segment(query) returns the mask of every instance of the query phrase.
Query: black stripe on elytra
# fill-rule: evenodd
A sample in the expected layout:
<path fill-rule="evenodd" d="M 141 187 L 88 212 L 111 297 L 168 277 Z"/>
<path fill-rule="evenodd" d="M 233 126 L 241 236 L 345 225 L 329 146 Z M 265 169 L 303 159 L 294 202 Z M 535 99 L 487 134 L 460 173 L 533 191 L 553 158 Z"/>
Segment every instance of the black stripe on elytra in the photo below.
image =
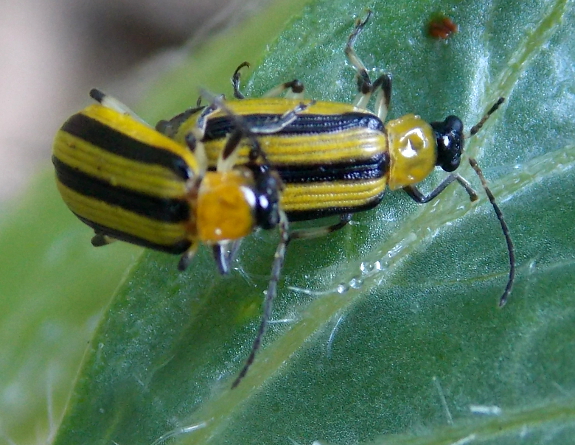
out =
<path fill-rule="evenodd" d="M 300 221 L 312 220 L 320 218 L 349 213 L 355 213 L 372 209 L 379 204 L 385 194 L 385 190 L 363 204 L 353 207 L 333 207 L 315 210 L 293 211 L 286 212 L 289 221 L 295 222 Z"/>
<path fill-rule="evenodd" d="M 284 183 L 289 184 L 326 182 L 341 181 L 350 181 L 354 182 L 381 178 L 389 172 L 389 153 L 381 153 L 370 158 L 359 161 L 355 160 L 347 162 L 325 164 L 287 165 L 274 165 L 273 167 L 278 173 Z M 246 164 L 255 174 L 261 168 L 255 165 Z M 215 167 L 210 167 L 210 171 L 215 171 Z"/>
<path fill-rule="evenodd" d="M 185 180 L 191 176 L 192 172 L 190 168 L 182 158 L 176 154 L 157 146 L 150 145 L 134 139 L 124 133 L 119 129 L 104 124 L 81 113 L 72 116 L 63 126 L 61 130 L 68 133 L 96 146 L 101 150 L 139 162 L 159 165 L 167 168 L 174 172 L 177 176 Z"/>
<path fill-rule="evenodd" d="M 355 128 L 365 128 L 384 132 L 384 127 L 382 121 L 376 116 L 369 114 L 357 112 L 351 112 L 340 114 L 301 114 L 291 123 L 276 133 L 281 135 L 292 136 L 339 132 Z M 221 116 L 223 117 L 210 118 L 205 132 L 204 141 L 216 140 L 224 137 L 233 131 L 234 127 L 232 120 L 229 116 Z M 248 127 L 264 127 L 267 125 L 274 124 L 279 119 L 280 115 L 276 114 L 247 114 L 239 116 L 246 122 Z"/>
<path fill-rule="evenodd" d="M 354 160 L 347 162 L 304 165 L 278 165 L 274 167 L 278 172 L 285 183 L 306 183 L 340 181 L 360 181 L 381 178 L 387 174 L 389 169 L 389 157 L 387 153 L 380 153 L 368 159 Z"/>
<path fill-rule="evenodd" d="M 170 245 L 165 245 L 153 243 L 145 239 L 117 230 L 104 226 L 76 214 L 77 217 L 83 222 L 94 229 L 96 233 L 107 235 L 118 240 L 164 252 L 174 254 L 180 254 L 186 251 L 191 245 L 190 241 L 184 239 Z"/>
<path fill-rule="evenodd" d="M 89 175 L 62 162 L 53 156 L 52 160 L 55 166 L 57 177 L 62 184 L 78 193 L 107 203 L 155 220 L 172 223 L 176 223 L 190 220 L 189 204 L 183 199 L 167 199 L 148 195 L 122 187 L 114 186 L 107 182 Z"/>

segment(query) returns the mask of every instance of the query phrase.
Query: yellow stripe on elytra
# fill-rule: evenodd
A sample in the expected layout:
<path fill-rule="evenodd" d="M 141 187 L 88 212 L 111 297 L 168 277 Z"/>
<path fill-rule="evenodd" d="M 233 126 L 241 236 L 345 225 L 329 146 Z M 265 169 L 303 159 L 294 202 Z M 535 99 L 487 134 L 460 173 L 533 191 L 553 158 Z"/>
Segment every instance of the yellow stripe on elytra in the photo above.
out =
<path fill-rule="evenodd" d="M 164 246 L 170 246 L 188 238 L 185 223 L 168 223 L 151 219 L 124 209 L 76 192 L 57 181 L 57 187 L 68 207 L 75 213 L 100 225 L 144 239 L 152 243 Z"/>
<path fill-rule="evenodd" d="M 312 101 L 308 99 L 304 100 L 279 98 L 275 98 L 260 98 L 237 100 L 226 102 L 226 106 L 234 114 L 239 116 L 253 114 L 275 114 L 280 116 L 286 112 L 296 108 L 300 104 L 310 105 Z M 356 107 L 350 104 L 324 101 L 317 101 L 310 106 L 297 114 L 335 115 L 354 112 L 359 112 L 374 115 L 370 111 Z M 227 112 L 219 111 L 210 117 L 227 116 Z"/>
<path fill-rule="evenodd" d="M 373 202 L 374 197 L 385 191 L 387 181 L 387 177 L 383 177 L 377 179 L 354 182 L 339 181 L 305 184 L 288 184 L 282 193 L 281 200 L 282 209 L 287 212 L 296 211 L 312 211 L 320 209 L 334 208 L 347 208 L 360 207 Z"/>
<path fill-rule="evenodd" d="M 228 111 L 238 116 L 270 114 L 280 116 L 294 109 L 301 103 L 310 104 L 311 100 L 289 100 L 281 98 L 258 98 L 254 99 L 245 99 L 226 102 L 227 111 L 219 111 L 209 116 L 208 120 L 218 117 L 229 117 Z M 332 102 L 326 102 L 318 101 L 297 114 L 300 115 L 310 114 L 327 115 L 337 115 L 354 112 L 372 116 L 373 113 L 349 104 Z M 333 144 L 337 144 L 345 139 L 344 133 L 349 132 L 349 137 L 355 137 L 356 131 L 367 139 L 371 137 L 378 138 L 377 144 L 385 144 L 378 147 L 386 147 L 386 137 L 379 131 L 375 131 L 364 128 L 360 128 L 355 131 L 349 130 L 336 132 L 332 137 L 329 133 L 322 133 L 316 136 L 324 141 L 326 137 L 333 139 Z M 180 125 L 174 138 L 177 142 L 184 143 L 186 137 L 196 126 L 196 121 L 202 112 L 198 112 Z M 224 144 L 223 141 L 210 141 L 205 144 L 210 163 L 215 162 Z M 314 136 L 303 134 L 288 137 L 296 139 L 295 145 L 300 144 L 304 148 L 306 143 L 313 143 Z M 277 149 L 277 157 L 282 152 L 288 142 L 281 142 L 281 144 L 272 144 L 266 148 L 274 152 L 274 147 L 282 147 Z M 240 160 L 247 160 L 247 149 L 240 150 Z M 297 152 L 292 155 L 306 157 L 305 147 L 303 152 Z M 289 139 L 284 135 L 280 135 L 280 139 Z M 260 136 L 260 137 L 263 141 L 266 137 Z M 274 154 L 268 153 L 273 158 Z M 346 158 L 342 154 L 340 158 Z M 315 161 L 321 161 L 320 157 Z M 313 163 L 312 160 L 306 163 Z M 362 152 L 358 148 L 357 152 Z"/>
<path fill-rule="evenodd" d="M 62 162 L 86 174 L 109 183 L 114 186 L 122 187 L 146 194 L 163 198 L 175 198 L 184 196 L 187 188 L 186 183 L 170 169 L 159 165 L 142 163 L 111 153 L 61 130 L 59 130 L 54 145 L 54 155 Z"/>
<path fill-rule="evenodd" d="M 380 154 L 383 147 L 387 147 L 387 140 L 385 134 L 381 132 L 364 128 L 354 128 L 331 134 L 327 133 L 292 135 L 267 135 L 259 136 L 258 140 L 270 163 L 276 166 L 285 166 L 290 165 L 297 166 L 314 165 L 319 164 L 328 167 L 330 163 L 347 162 L 352 159 L 361 165 L 361 161 Z M 205 147 L 210 165 L 214 166 L 225 144 L 225 138 L 206 142 Z M 247 164 L 250 147 L 246 145 L 238 151 L 238 164 Z"/>

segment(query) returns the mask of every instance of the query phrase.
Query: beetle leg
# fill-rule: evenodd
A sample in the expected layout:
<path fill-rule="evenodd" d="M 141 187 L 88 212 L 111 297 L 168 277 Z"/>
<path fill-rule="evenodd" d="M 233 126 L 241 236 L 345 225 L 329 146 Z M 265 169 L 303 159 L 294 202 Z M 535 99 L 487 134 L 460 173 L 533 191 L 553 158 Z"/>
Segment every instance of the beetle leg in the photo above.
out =
<path fill-rule="evenodd" d="M 467 192 L 472 202 L 477 200 L 478 196 L 474 189 L 471 187 L 470 183 L 458 174 L 454 173 L 448 176 L 434 189 L 429 194 L 424 194 L 415 186 L 407 186 L 402 188 L 415 202 L 422 204 L 427 203 L 435 198 L 447 188 L 452 182 L 457 181 Z"/>
<path fill-rule="evenodd" d="M 340 221 L 332 225 L 323 227 L 308 229 L 304 229 L 293 231 L 289 234 L 291 239 L 309 239 L 326 235 L 341 229 L 347 225 L 350 222 L 352 214 L 347 213 L 340 215 Z"/>

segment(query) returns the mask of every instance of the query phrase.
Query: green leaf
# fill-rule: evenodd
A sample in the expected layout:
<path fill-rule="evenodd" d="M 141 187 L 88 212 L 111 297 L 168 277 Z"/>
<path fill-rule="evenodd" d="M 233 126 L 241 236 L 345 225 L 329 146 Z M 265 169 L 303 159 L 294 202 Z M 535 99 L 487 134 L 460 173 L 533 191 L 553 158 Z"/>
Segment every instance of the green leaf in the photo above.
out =
<path fill-rule="evenodd" d="M 90 232 L 66 208 L 57 192 L 52 171 L 33 181 L 28 194 L 18 199 L 18 204 L 3 209 L 3 216 L 0 225 L 0 250 L 2 257 L 0 278 L 0 443 L 32 443 L 54 432 L 55 425 L 67 399 L 87 344 L 93 334 L 104 307 L 117 287 L 127 267 L 142 250 L 138 248 L 118 243 L 109 249 L 93 249 L 89 242 Z"/>
<path fill-rule="evenodd" d="M 185 274 L 176 272 L 176 258 L 147 251 L 114 299 L 90 345 L 55 444 L 156 444 L 168 441 L 197 444 L 294 443 L 466 443 L 476 441 L 495 443 L 562 443 L 572 437 L 575 406 L 574 319 L 574 240 L 575 134 L 573 124 L 575 44 L 571 33 L 575 22 L 573 2 L 492 1 L 411 2 L 402 6 L 373 0 L 374 17 L 355 47 L 367 65 L 394 74 L 393 117 L 414 111 L 431 120 L 456 112 L 469 126 L 501 95 L 509 100 L 480 133 L 468 142 L 467 153 L 479 159 L 507 219 L 517 249 L 518 278 L 508 305 L 500 310 L 496 304 L 505 284 L 507 269 L 505 244 L 491 206 L 485 198 L 471 205 L 462 189 L 451 187 L 432 204 L 416 206 L 403 193 L 390 193 L 377 209 L 354 216 L 354 225 L 324 238 L 290 244 L 271 328 L 249 374 L 235 391 L 229 388 L 251 348 L 277 238 L 275 233 L 256 233 L 243 243 L 235 272 L 228 279 L 219 276 L 206 248 Z M 354 94 L 353 70 L 346 64 L 342 49 L 356 16 L 364 16 L 364 2 L 315 1 L 282 33 L 245 88 L 254 97 L 277 83 L 297 77 L 306 83 L 308 97 L 350 102 Z M 438 11 L 450 15 L 460 28 L 448 41 L 433 40 L 425 34 L 425 23 Z M 426 189 L 443 176 L 439 173 L 423 185 Z M 477 183 L 467 165 L 460 172 Z"/>

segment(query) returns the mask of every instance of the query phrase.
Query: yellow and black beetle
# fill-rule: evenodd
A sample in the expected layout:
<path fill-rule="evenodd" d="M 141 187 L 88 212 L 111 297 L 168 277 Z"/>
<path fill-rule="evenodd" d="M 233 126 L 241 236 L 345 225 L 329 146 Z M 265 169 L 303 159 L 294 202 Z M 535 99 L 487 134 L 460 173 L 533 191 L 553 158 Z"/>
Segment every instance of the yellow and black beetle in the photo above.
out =
<path fill-rule="evenodd" d="M 346 55 L 357 72 L 359 94 L 353 104 L 302 100 L 303 84 L 295 80 L 276 87 L 262 98 L 246 99 L 239 90 L 239 70 L 248 64 L 244 63 L 235 71 L 232 81 L 236 100 L 225 101 L 225 110 L 216 107 L 208 113 L 200 106 L 192 108 L 167 121 L 160 121 L 155 128 L 181 143 L 193 147 L 197 139 L 194 135 L 200 119 L 205 120 L 202 141 L 210 167 L 214 168 L 230 133 L 234 131 L 234 116 L 240 117 L 255 135 L 268 161 L 279 174 L 285 186 L 280 198 L 282 206 L 290 221 L 310 220 L 332 215 L 341 215 L 342 220 L 348 221 L 351 213 L 371 209 L 380 203 L 387 188 L 394 190 L 402 188 L 418 203 L 428 203 L 454 181 L 460 182 L 472 200 L 477 200 L 477 195 L 466 180 L 456 173 L 452 173 L 430 193 L 423 195 L 416 186 L 438 166 L 448 172 L 453 172 L 459 167 L 465 139 L 462 120 L 455 116 L 449 116 L 442 122 L 428 123 L 419 116 L 411 114 L 384 123 L 391 98 L 391 75 L 385 74 L 372 83 L 365 67 L 352 48 L 355 40 L 369 19 L 370 12 L 366 19 L 358 22 L 346 46 Z M 270 131 L 267 127 L 301 104 L 307 105 L 293 120 L 278 131 Z M 488 117 L 500 106 L 504 99 L 500 98 L 481 121 L 469 131 L 470 136 L 478 132 Z M 251 148 L 249 144 L 236 152 L 238 164 L 248 164 Z M 368 111 L 366 106 L 374 91 L 376 95 L 376 114 Z M 284 90 L 290 90 L 290 98 L 273 97 Z"/>
<path fill-rule="evenodd" d="M 233 144 L 245 136 L 231 137 L 229 148 L 221 153 L 222 167 L 214 172 L 206 171 L 206 167 L 188 148 L 163 135 L 137 119 L 118 102 L 97 90 L 91 90 L 91 96 L 99 103 L 91 105 L 68 119 L 57 133 L 53 147 L 53 162 L 55 166 L 58 190 L 71 211 L 96 232 L 91 242 L 96 246 L 104 245 L 116 239 L 174 254 L 183 254 L 179 264 L 180 269 L 185 269 L 200 243 L 215 245 L 244 237 L 257 227 L 272 228 L 282 223 L 279 208 L 280 182 L 276 175 L 267 165 L 259 164 L 253 168 L 237 167 L 225 160 L 236 148 Z"/>
<path fill-rule="evenodd" d="M 93 246 L 102 246 L 120 240 L 174 254 L 182 254 L 178 267 L 184 271 L 201 242 L 210 246 L 217 252 L 227 251 L 227 245 L 241 239 L 257 228 L 270 229 L 278 227 L 281 240 L 276 251 L 269 287 L 264 320 L 268 320 L 289 238 L 288 220 L 279 203 L 282 186 L 281 179 L 268 163 L 256 139 L 240 117 L 230 115 L 235 126 L 221 151 L 216 171 L 208 171 L 202 141 L 204 117 L 225 106 L 216 97 L 213 104 L 205 108 L 193 132 L 197 137 L 190 152 L 191 137 L 187 139 L 188 145 L 182 145 L 148 126 L 120 102 L 94 89 L 89 93 L 97 102 L 69 118 L 57 133 L 54 141 L 52 159 L 55 167 L 57 187 L 65 203 L 78 218 L 94 229 Z M 298 105 L 267 127 L 268 131 L 279 131 L 305 109 L 306 105 Z M 234 163 L 236 150 L 244 140 L 249 140 L 252 147 L 249 161 L 244 165 Z M 245 374 L 246 368 L 236 382 Z"/>
<path fill-rule="evenodd" d="M 336 224 L 318 229 L 291 231 L 289 239 L 317 236 L 342 228 L 349 222 L 353 213 L 373 208 L 380 203 L 387 188 L 391 190 L 402 189 L 418 203 L 427 203 L 439 195 L 450 184 L 455 181 L 465 188 L 472 201 L 477 200 L 477 194 L 463 177 L 454 172 L 460 165 L 465 139 L 477 133 L 504 101 L 500 97 L 480 121 L 465 136 L 463 122 L 456 116 L 448 116 L 444 121 L 428 123 L 417 115 L 409 114 L 385 123 L 391 96 L 391 75 L 385 74 L 372 82 L 365 67 L 353 48 L 356 39 L 370 18 L 370 11 L 364 20 L 358 20 L 345 48 L 346 56 L 355 69 L 359 92 L 353 104 L 303 100 L 303 83 L 294 80 L 278 86 L 261 98 L 246 99 L 239 89 L 240 69 L 249 64 L 243 63 L 237 68 L 232 78 L 235 99 L 223 102 L 208 113 L 203 106 L 191 108 L 169 120 L 158 122 L 156 129 L 193 149 L 197 142 L 198 121 L 203 119 L 201 140 L 211 168 L 215 168 L 239 117 L 256 137 L 267 160 L 279 174 L 284 185 L 279 204 L 290 222 L 339 215 L 341 220 Z M 478 175 L 500 222 L 506 240 L 509 256 L 509 279 L 498 304 L 504 305 L 513 285 L 515 270 L 514 250 L 510 234 L 501 212 L 475 160 L 470 158 L 470 163 Z M 432 172 L 437 165 L 450 174 L 433 190 L 426 195 L 415 186 Z M 259 345 L 274 296 L 268 290 L 262 322 L 250 356 L 238 379 L 245 374 Z M 301 104 L 308 107 L 298 112 L 292 121 L 277 130 L 275 122 Z M 215 249 L 214 254 L 222 272 L 229 271 L 231 256 Z M 236 151 L 237 164 L 246 164 L 250 161 L 251 144 Z M 374 92 L 376 113 L 369 112 L 366 107 Z M 287 90 L 286 97 L 275 97 Z"/>

